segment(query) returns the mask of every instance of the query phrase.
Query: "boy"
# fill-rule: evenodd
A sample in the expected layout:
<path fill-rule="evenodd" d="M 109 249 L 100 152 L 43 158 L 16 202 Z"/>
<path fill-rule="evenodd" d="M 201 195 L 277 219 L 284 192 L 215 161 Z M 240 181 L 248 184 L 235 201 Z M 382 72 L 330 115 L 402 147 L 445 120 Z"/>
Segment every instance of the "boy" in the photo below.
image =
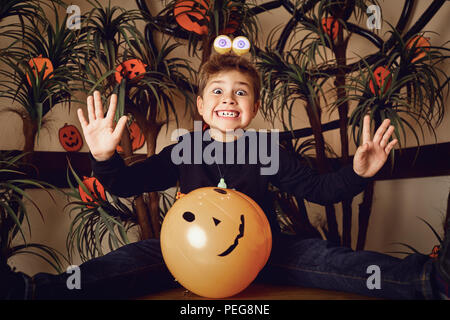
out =
<path fill-rule="evenodd" d="M 116 107 L 116 96 L 112 96 L 108 112 L 105 118 L 99 92 L 88 98 L 88 122 L 80 109 L 78 114 L 83 131 L 92 156 L 93 171 L 107 190 L 119 196 L 130 196 L 150 191 L 163 190 L 173 186 L 179 181 L 181 193 L 187 193 L 198 188 L 226 182 L 227 188 L 233 188 L 246 194 L 259 204 L 267 215 L 273 231 L 273 243 L 271 256 L 267 264 L 258 277 L 259 281 L 320 288 L 388 298 L 412 299 L 419 298 L 440 298 L 449 280 L 449 266 L 448 231 L 442 246 L 440 256 L 436 262 L 426 256 L 414 253 L 403 260 L 375 252 L 363 251 L 356 252 L 323 240 L 281 234 L 268 201 L 267 184 L 271 183 L 283 190 L 316 203 L 331 204 L 355 195 L 362 191 L 368 178 L 372 177 L 383 165 L 397 140 L 388 142 L 394 128 L 385 120 L 371 140 L 369 116 L 364 117 L 363 144 L 355 153 L 353 166 L 345 167 L 335 173 L 320 175 L 301 164 L 296 157 L 279 148 L 278 155 L 278 171 L 271 175 L 261 175 L 261 163 L 248 161 L 266 140 L 259 134 L 257 144 L 244 140 L 245 161 L 238 161 L 236 152 L 230 153 L 246 136 L 231 133 L 246 128 L 257 113 L 260 102 L 259 96 L 260 84 L 258 72 L 246 59 L 230 54 L 213 56 L 203 67 L 201 72 L 197 102 L 198 111 L 211 129 L 204 132 L 201 149 L 192 144 L 192 150 L 183 150 L 183 162 L 174 162 L 180 142 L 164 148 L 160 153 L 127 168 L 115 150 L 125 126 L 126 117 L 121 117 L 114 129 L 113 120 Z M 67 290 L 66 283 L 67 274 L 57 275 L 38 274 L 31 279 L 21 274 L 17 276 L 27 283 L 21 289 L 33 290 L 33 295 L 29 294 L 24 298 L 126 298 L 139 296 L 173 287 L 177 285 L 164 265 L 158 239 L 149 239 L 130 244 L 99 258 L 90 260 L 80 266 L 82 277 L 81 290 Z M 370 290 L 366 283 L 368 277 L 367 268 L 372 265 L 379 266 L 381 273 L 381 289 Z M 207 150 L 214 150 L 215 163 L 195 162 L 196 155 Z M 183 143 L 193 140 L 195 133 L 189 133 L 181 136 Z M 15 298 L 20 291 L 14 290 Z"/>

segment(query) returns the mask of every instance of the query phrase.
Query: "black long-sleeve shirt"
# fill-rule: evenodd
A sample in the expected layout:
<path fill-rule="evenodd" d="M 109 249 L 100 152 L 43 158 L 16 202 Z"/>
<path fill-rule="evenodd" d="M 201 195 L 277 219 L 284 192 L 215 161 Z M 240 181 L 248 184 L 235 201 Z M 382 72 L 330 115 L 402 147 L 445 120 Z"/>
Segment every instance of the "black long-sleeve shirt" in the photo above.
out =
<path fill-rule="evenodd" d="M 256 132 L 256 141 L 245 135 L 235 141 L 223 143 L 213 140 L 206 130 L 204 139 L 195 140 L 201 132 L 191 132 L 180 137 L 178 142 L 166 147 L 158 153 L 139 163 L 127 167 L 117 152 L 107 161 L 97 161 L 91 156 L 91 161 L 94 174 L 100 181 L 106 190 L 117 196 L 127 197 L 145 192 L 160 191 L 175 186 L 179 180 L 180 191 L 185 194 L 197 188 L 212 186 L 216 187 L 221 177 L 225 179 L 228 188 L 237 190 L 249 196 L 258 203 L 267 215 L 274 232 L 278 233 L 279 229 L 268 192 L 269 183 L 299 198 L 304 198 L 311 202 L 325 205 L 335 203 L 354 196 L 363 190 L 368 180 L 357 175 L 351 166 L 344 167 L 336 172 L 320 175 L 278 144 L 273 135 L 262 135 Z M 208 161 L 208 155 L 213 156 L 214 161 Z M 183 156 L 186 161 L 180 163 Z M 266 174 L 262 174 L 265 167 Z M 270 171 L 274 174 L 266 175 Z"/>

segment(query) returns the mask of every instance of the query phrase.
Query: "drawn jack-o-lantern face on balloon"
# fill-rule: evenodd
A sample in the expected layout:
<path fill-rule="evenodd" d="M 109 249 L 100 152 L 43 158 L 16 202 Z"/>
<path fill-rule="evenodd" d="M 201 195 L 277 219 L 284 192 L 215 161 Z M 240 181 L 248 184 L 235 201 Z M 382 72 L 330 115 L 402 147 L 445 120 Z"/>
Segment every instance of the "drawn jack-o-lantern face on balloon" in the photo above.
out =
<path fill-rule="evenodd" d="M 164 219 L 161 231 L 161 247 L 164 259 L 168 268 L 177 281 L 187 289 L 199 295 L 212 298 L 221 298 L 231 296 L 243 290 L 254 280 L 269 258 L 272 242 L 270 227 L 264 212 L 251 198 L 237 191 L 223 188 L 206 187 L 192 191 L 175 202 Z"/>
<path fill-rule="evenodd" d="M 81 185 L 78 186 L 80 196 L 82 201 L 87 203 L 92 202 L 95 200 L 92 198 L 106 200 L 106 196 L 104 188 L 98 180 L 97 178 L 93 177 L 83 177 L 83 184 L 86 188 L 89 191 L 90 195 L 85 191 Z M 87 207 L 92 208 L 92 206 L 88 205 L 87 206 Z"/>
<path fill-rule="evenodd" d="M 146 71 L 146 67 L 148 66 L 141 61 L 142 60 L 136 59 L 132 59 L 125 61 L 119 65 L 116 69 L 115 78 L 117 83 L 120 83 L 123 78 L 124 77 L 130 80 L 133 79 L 137 77 L 142 77 L 142 76 Z"/>
<path fill-rule="evenodd" d="M 75 152 L 80 150 L 83 144 L 83 140 L 81 135 L 78 129 L 73 125 L 69 125 L 66 123 L 63 127 L 59 129 L 59 140 L 63 148 L 67 151 L 71 152 Z"/>
<path fill-rule="evenodd" d="M 40 56 L 30 59 L 28 63 L 33 72 L 36 78 L 40 74 L 43 69 L 45 69 L 42 79 L 46 79 L 47 77 L 52 78 L 51 74 L 54 70 L 51 60 L 47 58 L 43 58 L 41 54 Z M 31 81 L 29 76 L 27 73 L 27 79 L 31 87 Z"/>
<path fill-rule="evenodd" d="M 193 32 L 200 35 L 207 34 L 208 32 L 209 16 L 208 18 L 207 13 L 209 6 L 208 1 L 202 0 L 180 0 L 175 3 L 174 9 L 174 15 L 177 22 L 183 29 Z"/>

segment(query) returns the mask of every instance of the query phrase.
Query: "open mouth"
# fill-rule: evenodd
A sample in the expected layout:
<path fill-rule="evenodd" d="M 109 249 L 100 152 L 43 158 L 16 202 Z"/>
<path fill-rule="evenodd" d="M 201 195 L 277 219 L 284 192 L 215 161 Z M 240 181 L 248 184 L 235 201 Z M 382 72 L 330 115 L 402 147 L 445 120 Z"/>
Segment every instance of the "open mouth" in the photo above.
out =
<path fill-rule="evenodd" d="M 239 239 L 243 237 L 244 233 L 244 217 L 242 214 L 240 217 L 241 223 L 239 227 L 239 233 L 236 237 L 233 244 L 223 252 L 217 256 L 226 256 L 232 252 L 236 247 L 238 244 Z"/>
<path fill-rule="evenodd" d="M 233 110 L 218 110 L 220 111 L 215 111 L 215 114 L 220 118 L 237 118 L 240 116 L 240 112 Z"/>

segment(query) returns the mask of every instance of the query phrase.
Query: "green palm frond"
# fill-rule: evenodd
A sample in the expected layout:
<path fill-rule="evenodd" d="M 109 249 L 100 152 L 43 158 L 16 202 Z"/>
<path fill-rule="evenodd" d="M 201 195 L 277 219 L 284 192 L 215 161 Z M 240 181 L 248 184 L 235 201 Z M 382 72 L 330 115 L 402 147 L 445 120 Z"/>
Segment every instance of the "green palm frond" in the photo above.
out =
<path fill-rule="evenodd" d="M 78 253 L 82 261 L 86 261 L 105 254 L 105 250 L 111 251 L 131 242 L 128 235 L 131 229 L 138 225 L 134 205 L 132 200 L 128 199 L 119 198 L 106 192 L 106 199 L 102 199 L 100 192 L 97 189 L 95 183 L 93 192 L 86 187 L 69 162 L 68 164 L 67 177 L 68 184 L 71 190 L 68 194 L 73 200 L 66 205 L 66 209 L 70 207 L 69 214 L 75 214 L 71 223 L 68 235 L 66 241 L 66 246 L 71 260 L 74 252 Z M 160 220 L 162 221 L 166 213 L 174 203 L 175 199 L 172 195 L 166 192 L 159 192 L 161 197 L 160 214 Z M 80 194 L 79 187 L 93 200 L 87 202 L 82 199 Z"/>
<path fill-rule="evenodd" d="M 409 249 L 411 251 L 391 251 L 388 253 L 397 253 L 404 254 L 408 255 L 412 253 L 416 253 L 426 255 L 430 253 L 422 253 L 412 246 L 406 243 L 400 242 L 393 243 L 394 244 L 400 245 Z M 420 220 L 427 225 L 427 226 L 432 232 L 436 238 L 439 244 L 442 243 L 443 239 L 432 225 L 424 219 L 420 217 L 416 217 Z"/>
<path fill-rule="evenodd" d="M 161 48 L 156 51 L 156 48 L 151 48 L 140 33 L 136 32 L 133 35 L 132 46 L 129 53 L 132 58 L 138 58 L 148 66 L 146 72 L 139 77 L 129 80 L 125 77 L 122 81 L 126 87 L 125 91 L 130 93 L 128 110 L 132 109 L 142 114 L 147 115 L 147 120 L 153 112 L 166 115 L 165 119 L 166 129 L 171 115 L 172 114 L 178 126 L 179 112 L 174 104 L 177 96 L 181 96 L 185 102 L 184 107 L 184 116 L 189 112 L 192 117 L 194 101 L 193 98 L 194 92 L 194 88 L 191 83 L 195 76 L 195 72 L 186 59 L 175 57 L 170 57 L 172 52 L 179 47 L 179 44 L 170 44 L 168 39 L 161 44 Z M 187 88 L 182 87 L 187 84 Z"/>
<path fill-rule="evenodd" d="M 70 258 L 75 251 L 80 254 L 81 261 L 86 261 L 92 258 L 100 256 L 104 254 L 104 245 L 107 245 L 109 250 L 114 250 L 130 242 L 127 232 L 136 225 L 136 216 L 130 208 L 130 203 L 126 204 L 117 197 L 110 195 L 111 201 L 107 198 L 103 199 L 95 184 L 93 193 L 86 187 L 69 162 L 69 167 L 67 171 L 67 179 L 70 189 L 69 196 L 75 200 L 68 203 L 65 208 L 70 207 L 69 214 L 76 213 L 70 225 L 68 236 L 66 240 L 66 245 Z M 79 186 L 93 201 L 85 201 L 80 197 Z M 71 183 L 74 178 L 77 185 Z"/>
<path fill-rule="evenodd" d="M 0 154 L 0 260 L 5 261 L 14 255 L 27 253 L 35 255 L 47 261 L 56 271 L 60 272 L 62 267 L 61 258 L 67 261 L 64 255 L 51 247 L 42 244 L 28 243 L 26 239 L 24 224 L 27 228 L 31 237 L 31 229 L 28 206 L 30 205 L 37 210 L 43 220 L 44 218 L 43 214 L 36 203 L 25 190 L 27 188 L 38 188 L 46 191 L 50 198 L 55 201 L 52 195 L 47 189 L 60 190 L 50 184 L 34 179 L 28 179 L 22 169 L 22 160 L 26 154 L 17 154 L 2 151 Z M 22 244 L 12 246 L 13 241 L 16 241 L 20 234 Z"/>
<path fill-rule="evenodd" d="M 83 36 L 79 33 L 66 28 L 67 16 L 61 21 L 58 17 L 57 8 L 54 7 L 55 22 L 53 23 L 45 16 L 38 19 L 31 19 L 27 25 L 17 25 L 8 33 L 8 37 L 14 40 L 17 45 L 8 49 L 8 54 L 1 60 L 7 68 L 2 68 L 0 74 L 6 78 L 2 83 L 2 96 L 19 105 L 20 109 L 9 108 L 8 111 L 19 113 L 22 117 L 31 119 L 37 125 L 38 133 L 45 115 L 56 105 L 62 103 L 70 103 L 74 100 L 71 95 L 77 88 L 77 83 L 83 78 L 83 74 L 79 72 L 79 68 L 83 44 Z M 40 72 L 36 72 L 37 67 L 33 59 L 40 56 L 49 59 L 54 71 L 44 77 L 45 71 L 44 67 Z"/>
<path fill-rule="evenodd" d="M 109 2 L 107 6 L 103 6 L 96 0 L 87 1 L 94 7 L 84 16 L 83 25 L 86 30 L 86 40 L 89 54 L 86 57 L 90 67 L 95 66 L 93 71 L 106 72 L 116 69 L 120 48 L 127 39 L 129 30 L 136 27 L 134 23 L 142 19 L 139 10 L 126 10 L 117 6 L 112 6 Z"/>
<path fill-rule="evenodd" d="M 449 91 L 449 76 L 443 71 L 442 66 L 450 56 L 444 54 L 449 50 L 446 46 L 438 47 L 431 47 L 425 51 L 425 57 L 416 61 L 411 61 L 416 57 L 416 41 L 411 48 L 407 48 L 408 38 L 405 42 L 394 28 L 391 32 L 397 41 L 397 45 L 371 66 L 362 58 L 363 66 L 355 73 L 348 76 L 349 84 L 345 88 L 349 93 L 345 98 L 335 101 L 334 108 L 344 101 L 354 101 L 358 103 L 349 118 L 349 123 L 352 127 L 353 136 L 355 143 L 359 144 L 362 131 L 362 120 L 365 114 L 371 113 L 371 118 L 379 124 L 386 118 L 390 119 L 395 128 L 395 134 L 399 139 L 400 146 L 406 144 L 406 136 L 412 133 L 418 145 L 424 138 L 426 128 L 436 138 L 435 130 L 443 120 L 445 109 L 445 104 Z M 386 66 L 390 72 L 390 86 L 387 80 L 381 88 L 378 87 L 373 70 L 379 66 Z M 370 90 L 370 82 L 374 85 L 375 93 Z"/>
<path fill-rule="evenodd" d="M 297 100 L 305 101 L 308 107 L 312 108 L 312 112 L 320 114 L 318 102 L 321 97 L 326 100 L 323 86 L 329 77 L 328 75 L 320 72 L 320 67 L 311 66 L 308 54 L 301 48 L 295 48 L 288 52 L 282 54 L 273 49 L 266 47 L 265 51 L 260 52 L 258 59 L 257 65 L 262 75 L 262 80 L 263 86 L 261 98 L 262 102 L 261 110 L 265 118 L 272 121 L 277 117 L 281 120 L 284 126 L 292 130 L 293 128 L 292 124 L 293 114 L 295 110 L 295 104 Z M 285 119 L 289 119 L 289 123 L 285 123 Z"/>
<path fill-rule="evenodd" d="M 241 35 L 247 37 L 251 43 L 258 43 L 258 22 L 256 17 L 249 14 L 251 9 L 257 6 L 255 0 L 246 1 L 228 0 L 199 2 L 199 5 L 193 7 L 191 2 L 186 2 L 186 5 L 175 0 L 165 1 L 166 2 L 163 10 L 157 14 L 157 18 L 170 24 L 177 27 L 180 30 L 184 30 L 177 24 L 174 10 L 176 5 L 184 10 L 180 14 L 188 14 L 196 16 L 199 20 L 203 20 L 203 24 L 208 27 L 204 34 L 198 34 L 194 32 L 188 32 L 189 36 L 188 41 L 188 51 L 191 56 L 198 56 L 198 54 L 205 46 L 212 45 L 212 43 L 203 43 L 205 39 L 214 39 L 217 35 L 226 34 Z"/>

